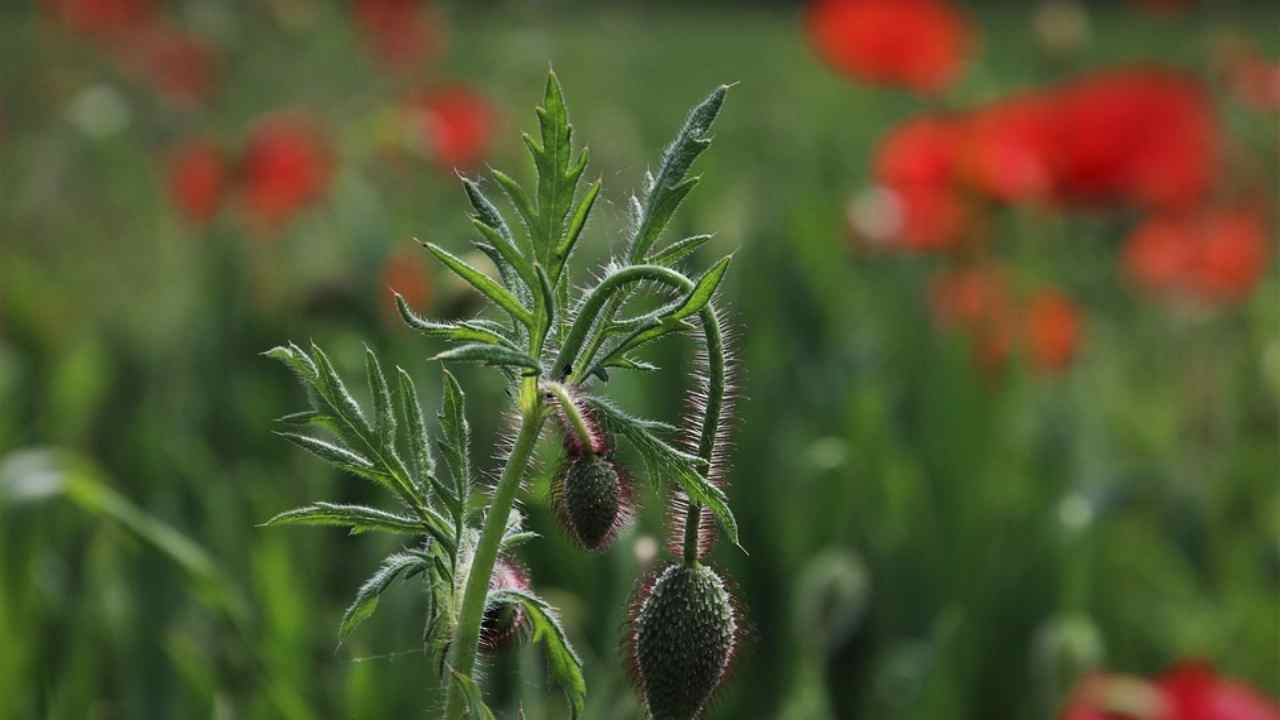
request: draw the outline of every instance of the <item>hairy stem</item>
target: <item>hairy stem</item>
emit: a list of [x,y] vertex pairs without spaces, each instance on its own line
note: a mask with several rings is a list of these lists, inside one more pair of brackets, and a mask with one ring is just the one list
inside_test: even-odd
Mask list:
[[572,397],[568,388],[563,384],[549,381],[542,384],[544,390],[554,396],[564,415],[570,430],[577,438],[584,454],[591,456],[597,451],[595,435],[592,431],[586,418]]
[[[486,515],[484,525],[470,565],[455,636],[449,652],[448,667],[463,676],[473,677],[481,627],[492,572],[514,499],[545,420],[545,416],[534,378],[527,378],[523,384],[521,422],[513,448],[496,487]],[[449,720],[462,720],[466,714],[465,699],[457,683],[449,680],[445,718]]]
[[[708,463],[709,473],[724,408],[726,358],[720,321],[713,305],[709,304],[699,315],[703,328],[707,357],[707,369],[706,406],[699,439],[698,455]],[[688,566],[695,566],[699,559],[698,538],[703,508],[697,503],[690,500],[687,510],[684,532],[683,561]]]

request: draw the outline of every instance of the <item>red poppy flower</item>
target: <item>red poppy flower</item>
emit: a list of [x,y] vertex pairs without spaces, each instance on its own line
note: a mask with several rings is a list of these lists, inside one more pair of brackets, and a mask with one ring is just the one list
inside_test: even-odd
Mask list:
[[1146,221],[1130,237],[1124,253],[1125,266],[1129,275],[1142,286],[1160,291],[1177,290],[1197,294],[1208,300],[1237,301],[1249,296],[1265,272],[1269,253],[1266,224],[1258,213],[1244,209],[1219,208],[1192,215],[1157,218]]
[[882,146],[875,161],[875,174],[880,183],[894,195],[901,216],[896,238],[903,248],[919,251],[943,250],[955,246],[961,241],[968,222],[968,209],[954,186],[958,157],[963,136],[963,126],[952,119],[938,118],[925,118],[912,121],[893,131]]
[[1053,288],[1041,291],[1031,299],[1027,315],[1026,336],[1030,358],[1035,369],[1047,371],[1060,371],[1068,367],[1075,356],[1081,339],[1081,322],[1080,313],[1075,304],[1065,295]]
[[197,223],[206,223],[216,215],[224,194],[227,171],[222,151],[216,144],[205,140],[195,140],[181,146],[171,152],[167,160],[168,188],[173,203],[190,220]]
[[216,53],[212,46],[195,36],[164,25],[158,25],[143,36],[141,51],[145,73],[158,93],[180,104],[190,106],[196,105],[210,96],[214,88],[216,77]]
[[992,198],[1005,202],[1025,201],[1045,197],[1053,187],[1055,138],[1053,128],[1054,108],[1050,98],[1033,95],[1005,100],[978,111],[969,120],[961,166],[962,174],[969,185]]
[[263,121],[253,132],[246,146],[242,168],[245,200],[251,213],[268,224],[275,225],[284,222],[305,206],[322,196],[329,182],[331,171],[331,161],[328,147],[316,129],[303,118],[292,116],[276,116]]
[[1186,283],[1194,264],[1198,241],[1193,224],[1184,217],[1156,217],[1144,221],[1133,233],[1127,242],[1123,255],[1124,266],[1129,276],[1142,286],[1156,290],[1170,290]]
[[1263,221],[1257,214],[1245,211],[1224,210],[1207,215],[1202,221],[1200,246],[1194,269],[1194,281],[1197,290],[1207,298],[1222,300],[1240,300],[1250,294],[1264,273],[1268,259],[1267,236]]
[[432,285],[421,252],[414,252],[415,248],[407,248],[390,255],[384,263],[381,274],[381,283],[385,290],[380,290],[386,297],[385,309],[389,320],[398,323],[400,316],[391,291],[398,292],[415,311],[424,312],[429,306],[432,294]]
[[414,122],[418,123],[438,163],[446,169],[474,167],[483,160],[488,151],[495,120],[493,108],[485,98],[462,86],[433,91],[410,100],[410,112]]
[[1192,206],[1205,195],[1216,173],[1219,152],[1217,130],[1211,104],[1198,84],[1172,72],[1135,70],[1093,76],[1059,91],[1055,103],[1056,184],[1059,196],[1068,201],[1092,203],[1130,202],[1164,209]]
[[935,317],[941,325],[958,329],[968,336],[976,365],[988,371],[998,371],[1004,367],[1012,353],[1015,330],[1013,320],[1013,305],[1005,278],[998,268],[987,265],[978,265],[948,271],[936,277],[930,287],[931,303]]
[[154,8],[153,0],[44,0],[44,4],[54,17],[74,31],[102,39],[116,38],[148,21]]
[[919,92],[934,92],[942,89],[957,76],[970,50],[972,32],[966,18],[944,0],[815,0],[809,7],[807,23],[810,40],[818,54],[837,71],[871,83],[900,86]]
[[1170,720],[1280,720],[1280,706],[1264,697],[1244,684],[1217,676],[1206,664],[1189,663],[1176,666],[1156,682],[1170,709]]
[[419,0],[357,0],[353,9],[355,20],[377,56],[388,65],[400,68],[410,68],[420,63],[438,50],[439,42],[435,28],[429,23]]

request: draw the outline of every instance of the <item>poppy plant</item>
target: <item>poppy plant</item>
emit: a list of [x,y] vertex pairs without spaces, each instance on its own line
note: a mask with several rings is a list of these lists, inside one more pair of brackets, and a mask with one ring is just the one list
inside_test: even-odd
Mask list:
[[207,223],[216,215],[225,192],[227,170],[222,150],[215,144],[206,140],[195,140],[183,144],[171,152],[167,159],[167,178],[169,194],[174,204],[190,221],[200,224]]
[[455,86],[420,94],[409,101],[410,119],[423,134],[436,162],[445,169],[468,169],[479,165],[487,154],[495,122],[494,111],[488,100],[468,88]]

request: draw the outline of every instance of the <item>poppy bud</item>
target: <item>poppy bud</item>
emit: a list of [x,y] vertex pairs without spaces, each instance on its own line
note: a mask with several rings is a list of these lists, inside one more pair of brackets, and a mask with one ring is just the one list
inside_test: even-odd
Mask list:
[[596,551],[606,548],[631,517],[629,483],[617,464],[607,457],[599,455],[583,455],[572,458],[558,475],[553,490],[555,504],[562,524],[577,542],[587,550]]
[[[492,651],[508,646],[524,627],[527,619],[522,606],[518,603],[499,603],[489,602],[486,607],[481,621],[480,642],[482,648]],[[527,575],[520,566],[508,559],[500,557],[495,564],[490,581],[490,592],[509,590],[527,591],[530,587]]]
[[737,645],[739,622],[732,598],[722,579],[706,565],[674,565],[667,568],[651,582],[642,587],[634,602],[630,638],[636,681],[653,720],[691,720],[699,716],[728,670]]

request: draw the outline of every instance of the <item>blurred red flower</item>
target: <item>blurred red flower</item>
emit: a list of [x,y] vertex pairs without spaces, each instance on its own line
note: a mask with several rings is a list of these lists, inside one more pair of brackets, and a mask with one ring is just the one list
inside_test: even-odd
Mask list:
[[1055,106],[1056,187],[1060,197],[1070,202],[1099,203],[1129,202],[1152,207],[1175,208],[1192,206],[1204,196],[1215,176],[1219,157],[1219,141],[1212,105],[1198,83],[1186,77],[1163,70],[1123,70],[1094,75],[1057,91]]
[[875,161],[875,177],[897,200],[900,217],[895,238],[903,248],[918,251],[944,250],[960,243],[967,224],[968,209],[954,186],[958,157],[963,136],[963,125],[951,118],[922,118],[910,122],[894,130],[886,139],[877,153]]
[[1141,286],[1158,291],[1176,290],[1196,294],[1207,300],[1237,301],[1249,296],[1265,272],[1269,255],[1266,223],[1259,212],[1237,208],[1217,208],[1195,214],[1153,218],[1140,225],[1130,237],[1124,252],[1124,264],[1129,275]]
[[1039,370],[1056,372],[1067,368],[1075,356],[1081,340],[1081,318],[1079,309],[1067,296],[1055,289],[1046,289],[1039,292],[1031,299],[1027,313],[1026,339],[1032,366]]
[[169,153],[167,160],[167,178],[169,194],[176,207],[192,222],[203,224],[209,221],[216,215],[225,191],[227,171],[222,150],[215,144],[206,140],[192,140],[181,145]]
[[415,247],[400,250],[389,255],[383,265],[380,278],[382,287],[379,291],[379,295],[384,296],[386,301],[383,305],[388,321],[397,325],[400,321],[400,315],[396,305],[392,291],[400,293],[412,309],[421,313],[428,310],[432,295],[432,284],[421,252]]
[[942,89],[957,76],[970,50],[973,32],[966,18],[944,0],[815,0],[809,7],[807,21],[809,37],[817,53],[836,70],[861,80],[879,84],[900,86],[919,92],[935,92]]
[[270,116],[254,129],[247,143],[241,166],[244,198],[249,211],[260,220],[270,225],[277,225],[289,219],[302,208],[324,194],[330,181],[332,159],[327,144],[315,127],[302,116]]
[[1131,0],[1132,3],[1143,9],[1159,13],[1170,14],[1189,8],[1195,4],[1197,0]]
[[353,11],[356,22],[377,56],[389,66],[401,68],[411,68],[435,53],[440,43],[436,29],[428,20],[420,0],[356,0]]
[[139,52],[142,56],[143,70],[159,94],[182,105],[194,106],[208,98],[215,88],[217,57],[214,47],[198,37],[166,24],[158,23],[141,36]]
[[997,371],[1003,368],[1012,352],[1015,331],[1013,320],[1013,302],[1003,274],[995,266],[982,264],[948,270],[934,278],[930,285],[931,304],[935,318],[942,326],[958,329],[970,338],[974,359],[978,366],[988,371]]
[[1219,677],[1208,665],[1200,663],[1187,663],[1175,667],[1158,679],[1156,684],[1167,702],[1170,720],[1280,720],[1280,706],[1264,697],[1245,684]]
[[74,31],[102,39],[116,38],[142,25],[149,19],[154,8],[154,0],[43,0],[44,5],[56,19]]
[[446,169],[474,167],[482,161],[488,152],[495,121],[495,112],[486,98],[465,87],[449,87],[414,96],[409,103],[411,121],[420,129],[437,162]]
[[1261,217],[1256,213],[1239,210],[1224,210],[1208,214],[1203,218],[1201,228],[1201,241],[1194,270],[1195,287],[1205,298],[1221,300],[1241,300],[1249,295],[1265,272],[1268,257],[1267,232]]
[[1005,202],[1027,201],[1046,197],[1053,188],[1055,171],[1053,155],[1055,144],[1053,124],[1055,110],[1051,98],[1040,95],[1029,95],[1008,99],[979,110],[969,119],[961,165],[961,173],[968,185],[994,199]]

